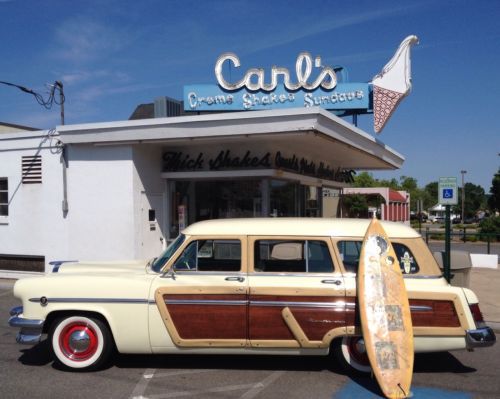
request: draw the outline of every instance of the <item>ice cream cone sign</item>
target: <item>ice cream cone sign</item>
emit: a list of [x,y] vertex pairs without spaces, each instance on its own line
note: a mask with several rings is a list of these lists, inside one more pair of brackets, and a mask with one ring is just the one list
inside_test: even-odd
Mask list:
[[381,72],[374,77],[372,81],[373,87],[373,98],[374,130],[378,134],[384,127],[390,117],[403,98],[411,91],[411,67],[410,50],[411,46],[418,43],[418,38],[414,35],[410,35],[402,41],[393,57],[384,67]]

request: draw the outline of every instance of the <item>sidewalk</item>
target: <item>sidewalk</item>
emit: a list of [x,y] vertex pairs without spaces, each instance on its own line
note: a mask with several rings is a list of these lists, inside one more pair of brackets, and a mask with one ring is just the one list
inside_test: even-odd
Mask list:
[[481,268],[472,268],[470,278],[470,287],[478,297],[480,308],[487,325],[500,333],[500,268],[495,269]]

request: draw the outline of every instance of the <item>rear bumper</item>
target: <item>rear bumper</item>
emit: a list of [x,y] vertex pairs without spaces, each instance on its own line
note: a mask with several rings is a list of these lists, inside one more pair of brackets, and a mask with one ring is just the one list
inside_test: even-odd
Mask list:
[[494,345],[496,341],[496,337],[494,331],[489,327],[485,326],[478,329],[472,330],[466,330],[466,340],[467,348],[469,349],[481,347],[488,347]]
[[9,326],[14,327],[20,328],[20,330],[16,337],[16,340],[18,344],[34,345],[40,342],[44,323],[44,320],[31,319],[27,319],[23,317],[23,307],[16,307],[11,309],[10,313]]

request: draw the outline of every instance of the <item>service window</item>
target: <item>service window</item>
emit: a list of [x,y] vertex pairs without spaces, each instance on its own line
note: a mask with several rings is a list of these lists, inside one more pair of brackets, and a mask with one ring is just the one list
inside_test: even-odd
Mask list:
[[202,271],[214,271],[219,272],[240,271],[241,267],[241,242],[238,240],[197,240],[190,243],[174,263],[174,270]]
[[[339,241],[337,244],[338,249],[346,271],[349,272],[356,273],[358,268],[362,243],[361,241]],[[420,269],[410,249],[406,245],[399,243],[392,243],[395,252],[400,265],[401,270],[403,274],[414,274],[418,273]]]
[[333,265],[327,243],[319,240],[258,240],[255,242],[254,255],[254,271],[259,272],[284,273],[328,273],[333,272]]

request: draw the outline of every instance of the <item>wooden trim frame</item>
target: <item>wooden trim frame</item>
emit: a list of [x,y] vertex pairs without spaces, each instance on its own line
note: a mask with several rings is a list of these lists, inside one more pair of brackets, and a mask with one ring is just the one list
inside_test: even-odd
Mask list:
[[282,315],[284,320],[288,327],[292,332],[296,340],[300,347],[307,348],[328,348],[332,340],[338,337],[346,334],[346,327],[340,327],[333,329],[326,333],[321,341],[310,341],[307,337],[297,321],[293,315],[293,314],[288,306],[282,310]]
[[[452,302],[460,324],[460,326],[456,327],[434,326],[436,327],[417,326],[413,326],[413,332],[414,336],[465,336],[465,333],[468,328],[468,322],[466,316],[465,310],[458,294],[451,292],[429,292],[409,291],[408,294],[409,300],[416,299],[443,301],[447,301]],[[360,326],[351,326],[346,327],[347,335],[363,335]]]
[[[171,337],[174,344],[183,347],[245,347],[249,345],[246,339],[184,339],[180,336],[166,305],[164,303],[164,295],[180,293],[186,294],[186,289],[182,287],[159,287],[155,293],[155,300],[162,319],[168,332]],[[201,287],[199,289],[193,290],[190,293],[199,294],[219,294],[223,293],[230,294],[241,294],[243,293],[236,288],[232,288],[228,287],[225,291],[219,288],[205,287]]]

